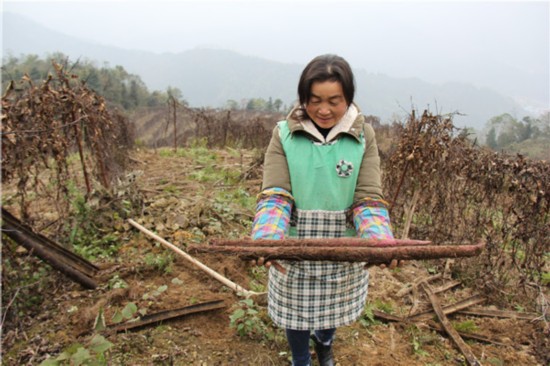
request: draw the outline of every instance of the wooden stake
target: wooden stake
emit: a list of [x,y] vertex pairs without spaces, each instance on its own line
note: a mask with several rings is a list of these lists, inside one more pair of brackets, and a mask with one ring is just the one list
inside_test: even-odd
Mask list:
[[155,234],[131,219],[128,219],[128,222],[143,233],[152,238],[158,241],[167,248],[172,250],[197,267],[233,290],[239,295],[241,294],[247,297],[254,295],[262,295],[265,293],[261,293],[247,290],[218,273],[205,265],[176,246]]
[[406,218],[404,227],[402,235],[402,239],[404,239],[408,237],[408,235],[412,221],[412,220],[416,206],[417,203],[420,195],[420,189],[417,187],[413,188],[415,189],[410,205],[406,205],[405,212],[406,210]]

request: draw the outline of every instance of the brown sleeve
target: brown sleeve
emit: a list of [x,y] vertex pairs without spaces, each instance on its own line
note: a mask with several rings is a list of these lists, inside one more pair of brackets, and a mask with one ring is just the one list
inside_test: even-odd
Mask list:
[[354,202],[355,202],[368,197],[374,199],[384,199],[381,183],[380,158],[378,153],[378,149],[374,130],[370,124],[365,123],[363,129],[366,146],[362,162],[360,169],[356,188],[354,196]]
[[287,161],[280,138],[278,125],[273,130],[272,136],[265,155],[264,161],[262,190],[275,187],[283,188],[289,192],[291,192],[291,188],[290,179]]

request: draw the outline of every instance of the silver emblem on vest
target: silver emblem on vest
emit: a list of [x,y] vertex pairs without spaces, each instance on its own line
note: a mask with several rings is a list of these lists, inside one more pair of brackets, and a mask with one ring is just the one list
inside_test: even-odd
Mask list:
[[346,178],[347,177],[351,176],[352,173],[354,168],[352,163],[346,161],[342,159],[336,165],[336,171],[338,176]]

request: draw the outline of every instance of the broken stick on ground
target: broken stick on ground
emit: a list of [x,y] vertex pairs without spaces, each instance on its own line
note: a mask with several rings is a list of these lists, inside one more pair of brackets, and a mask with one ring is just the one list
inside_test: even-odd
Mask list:
[[26,248],[27,250],[76,282],[89,289],[94,289],[98,286],[95,276],[99,270],[95,265],[71,251],[63,247],[59,244],[39,233],[34,232],[32,228],[24,224],[18,219],[2,207],[2,233],[8,236],[18,244]]
[[128,222],[143,233],[152,238],[160,242],[165,247],[174,251],[182,257],[197,267],[225,285],[227,286],[238,294],[247,297],[258,295],[262,296],[266,294],[247,290],[239,285],[233,282],[207,266],[185,252],[173,244],[160,237],[136,222],[132,219],[128,219]]
[[481,366],[481,364],[471,350],[458,333],[454,328],[446,316],[441,305],[437,296],[433,293],[428,284],[422,283],[421,285],[430,300],[434,310],[440,320],[441,324],[445,331],[452,339],[464,356],[466,360],[470,366]]
[[141,317],[135,321],[121,324],[111,325],[106,328],[106,332],[109,334],[130,330],[140,329],[147,326],[176,319],[181,317],[187,315],[209,311],[225,308],[223,300],[214,300],[206,302],[192,305],[176,309],[171,309],[156,313]]

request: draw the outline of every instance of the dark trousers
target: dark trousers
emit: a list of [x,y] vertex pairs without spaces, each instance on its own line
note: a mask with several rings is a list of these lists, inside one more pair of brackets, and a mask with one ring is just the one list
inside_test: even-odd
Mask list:
[[[292,354],[292,366],[311,366],[311,358],[309,350],[310,330],[296,330],[286,329],[286,335]],[[324,343],[331,342],[333,339],[336,329],[332,327],[332,329],[319,330],[313,331],[318,340]]]

